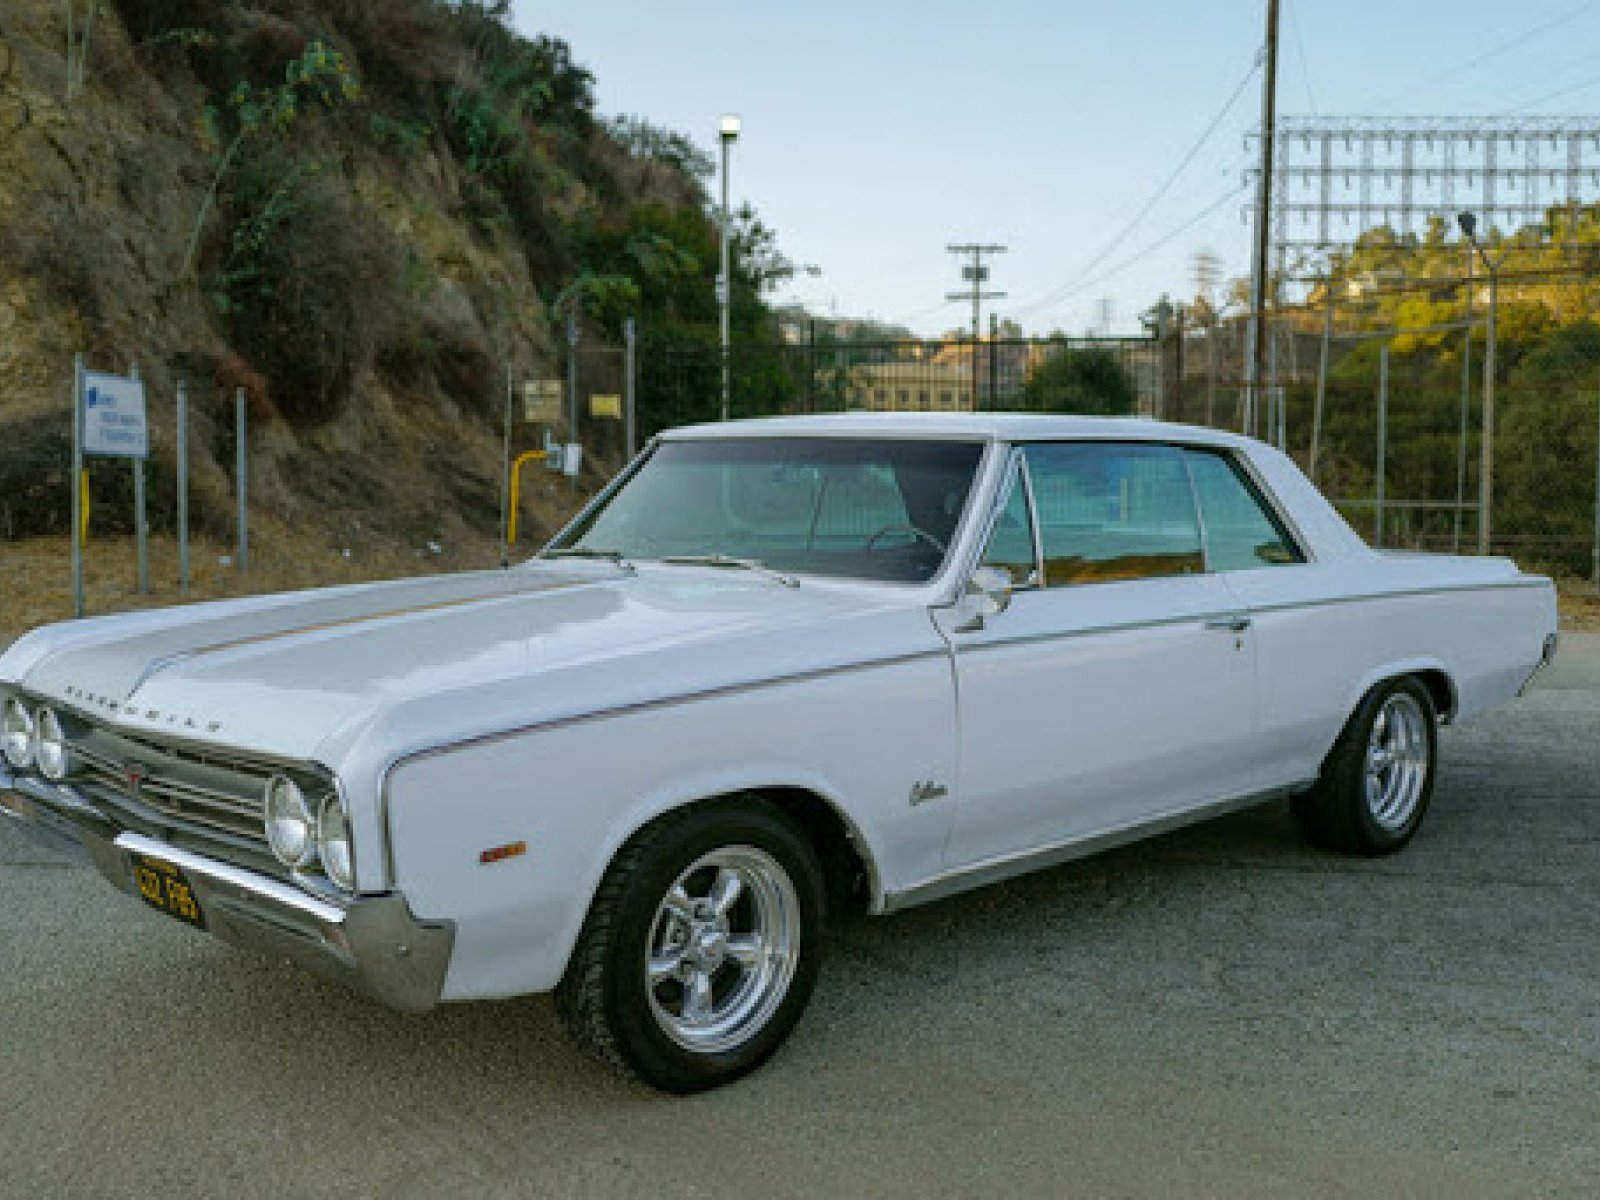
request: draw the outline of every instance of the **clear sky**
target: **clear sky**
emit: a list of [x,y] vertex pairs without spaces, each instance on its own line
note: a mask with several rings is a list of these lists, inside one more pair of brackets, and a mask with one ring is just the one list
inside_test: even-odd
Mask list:
[[[1229,278],[1249,272],[1245,134],[1259,118],[1260,76],[1255,74],[1193,159],[1130,231],[1128,225],[1189,153],[1249,72],[1263,37],[1265,0],[993,0],[988,5],[937,0],[813,0],[807,5],[696,0],[515,0],[518,28],[561,36],[596,77],[599,108],[604,114],[637,113],[713,147],[719,114],[737,112],[745,122],[730,174],[734,203],[749,202],[775,227],[789,256],[820,269],[782,294],[822,312],[878,317],[933,334],[968,321],[971,307],[940,302],[962,284],[948,242],[1004,242],[991,285],[1010,294],[995,307],[1031,332],[1082,331],[1097,324],[1100,298],[1109,298],[1113,330],[1136,330],[1138,314],[1162,294],[1193,295],[1195,251],[1214,250]],[[1531,0],[1521,5],[1476,0],[1283,0],[1278,106],[1284,114],[1563,114],[1600,111],[1600,0]]]

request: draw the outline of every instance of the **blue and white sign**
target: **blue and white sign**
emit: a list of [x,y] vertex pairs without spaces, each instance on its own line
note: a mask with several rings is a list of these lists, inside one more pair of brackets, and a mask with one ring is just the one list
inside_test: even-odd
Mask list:
[[83,452],[90,455],[135,458],[147,458],[149,442],[144,384],[137,379],[85,371],[83,379]]

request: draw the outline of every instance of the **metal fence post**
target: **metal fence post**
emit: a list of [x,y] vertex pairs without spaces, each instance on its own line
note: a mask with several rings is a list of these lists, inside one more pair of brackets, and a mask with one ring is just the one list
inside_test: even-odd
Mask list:
[[1466,259],[1466,277],[1464,287],[1464,331],[1462,380],[1459,419],[1456,492],[1452,539],[1452,552],[1460,554],[1465,504],[1465,488],[1471,381],[1472,311],[1475,258],[1471,241],[1464,243]]
[[1481,441],[1479,553],[1490,554],[1492,531],[1493,481],[1493,462],[1498,293],[1498,261],[1490,263],[1490,295],[1486,339],[1484,374],[1484,393]]
[[248,433],[246,393],[244,387],[238,387],[235,397],[236,437],[236,470],[238,561],[238,569],[242,574],[248,570],[249,541],[248,536]]
[[988,410],[998,410],[998,368],[999,322],[998,314],[991,311],[990,318],[990,338],[988,350]]
[[807,412],[814,414],[817,410],[817,400],[816,391],[817,361],[816,322],[814,318],[808,321],[807,356]]
[[188,466],[187,389],[185,381],[179,379],[177,387],[176,474],[176,494],[178,553],[178,580],[181,593],[188,593],[190,581],[188,507]]
[[1595,490],[1594,507],[1592,561],[1592,577],[1596,588],[1600,590],[1600,391],[1597,391],[1596,456]]
[[509,531],[510,518],[509,513],[511,478],[511,447],[514,395],[514,367],[508,364],[506,369],[503,432],[502,480],[500,512],[500,527],[501,567],[508,567],[510,554]]
[[[568,311],[566,333],[568,345],[568,398],[569,412],[568,447],[563,454],[563,468],[570,468],[569,458],[573,447],[582,444],[579,436],[578,365],[577,357],[580,333],[575,313]],[[577,490],[577,472],[566,469],[570,490]]]
[[80,353],[74,357],[74,373],[72,421],[72,451],[70,484],[71,560],[73,615],[80,618],[85,615],[83,555],[83,493],[85,486],[83,444],[84,356]]
[[1385,517],[1388,396],[1389,347],[1386,341],[1380,348],[1379,377],[1377,407],[1377,458],[1375,508],[1375,546],[1383,547]]
[[1334,305],[1331,280],[1325,283],[1325,295],[1326,309],[1319,358],[1318,377],[1313,416],[1308,471],[1311,481],[1315,484],[1318,478],[1321,441],[1326,399],[1326,388],[1329,369],[1334,317]]
[[625,445],[626,457],[630,462],[637,452],[637,405],[636,386],[637,364],[637,328],[634,318],[628,318],[624,324],[625,352]]
[[1215,408],[1218,361],[1217,349],[1220,326],[1213,313],[1207,332],[1207,354],[1208,358],[1206,402],[1206,426],[1215,428]]
[[[149,550],[148,543],[148,519],[146,485],[146,461],[142,456],[133,459],[137,578],[137,586],[140,593],[146,595],[150,593]],[[130,377],[137,382],[141,378],[139,366],[136,362],[131,366]]]

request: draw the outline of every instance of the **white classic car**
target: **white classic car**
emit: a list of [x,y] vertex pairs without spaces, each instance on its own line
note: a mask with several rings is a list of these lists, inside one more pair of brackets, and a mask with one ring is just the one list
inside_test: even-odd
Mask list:
[[1226,433],[1141,421],[1011,416],[860,415],[739,422],[663,434],[535,559],[509,569],[214,603],[53,625],[24,636],[0,658],[0,810],[86,853],[112,883],[175,918],[324,973],[399,1009],[554,990],[560,1015],[586,1049],[659,1089],[690,1092],[732,1079],[765,1061],[796,1024],[817,976],[825,915],[856,909],[879,915],[1233,809],[1286,795],[1306,837],[1341,852],[1384,855],[1406,844],[1424,817],[1434,780],[1436,728],[1511,700],[1555,650],[1552,584],[1501,560],[1373,552],[1280,452]]

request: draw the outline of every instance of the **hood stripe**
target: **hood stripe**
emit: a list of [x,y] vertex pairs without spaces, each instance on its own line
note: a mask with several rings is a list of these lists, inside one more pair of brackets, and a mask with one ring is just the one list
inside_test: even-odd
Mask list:
[[206,655],[320,631],[465,606],[504,601],[544,592],[585,586],[593,581],[578,579],[545,584],[494,595],[464,597],[363,614],[256,634],[183,650],[153,660],[137,678],[124,699],[131,698],[153,677],[175,665]]

